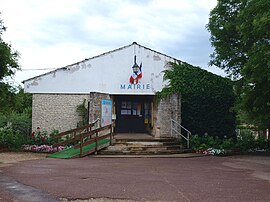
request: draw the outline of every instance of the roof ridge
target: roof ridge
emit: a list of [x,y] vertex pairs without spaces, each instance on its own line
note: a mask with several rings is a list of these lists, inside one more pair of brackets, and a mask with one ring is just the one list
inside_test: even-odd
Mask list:
[[176,61],[181,62],[183,62],[182,61],[173,57],[167,55],[163,53],[156,51],[145,46],[141,45],[134,41],[131,44],[123,46],[119,48],[114,49],[110,51],[105,52],[89,58],[87,58],[78,62],[67,65],[63,67],[57,68],[53,70],[39,75],[22,81],[23,84],[26,80],[27,81],[43,76],[57,71],[62,69],[66,69],[71,66],[76,65],[82,62],[90,60],[115,52],[129,47],[135,45],[139,46],[156,53],[170,58]]

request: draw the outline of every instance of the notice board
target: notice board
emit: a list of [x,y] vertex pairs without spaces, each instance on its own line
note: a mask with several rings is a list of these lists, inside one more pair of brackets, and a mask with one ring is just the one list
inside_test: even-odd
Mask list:
[[108,125],[110,125],[112,122],[112,101],[110,100],[102,100],[101,107],[101,125],[102,127]]

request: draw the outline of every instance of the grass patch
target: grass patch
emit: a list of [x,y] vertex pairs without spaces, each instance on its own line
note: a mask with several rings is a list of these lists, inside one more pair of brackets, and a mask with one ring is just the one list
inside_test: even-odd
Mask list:
[[[59,158],[68,159],[76,156],[80,154],[80,148],[77,149],[71,148],[67,149],[65,149],[65,150],[48,155],[49,158]],[[93,143],[84,147],[83,148],[83,153],[84,153],[90,150],[95,148],[96,147],[96,143]],[[110,139],[104,139],[99,141],[98,140],[98,144],[99,146],[107,143],[110,142]]]

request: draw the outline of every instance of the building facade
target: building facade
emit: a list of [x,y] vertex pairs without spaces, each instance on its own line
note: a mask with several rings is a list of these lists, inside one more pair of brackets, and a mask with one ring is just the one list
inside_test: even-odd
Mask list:
[[[168,81],[163,80],[164,71],[171,67],[170,62],[179,63],[179,60],[140,45],[135,42],[120,48],[79,62],[24,81],[24,87],[25,91],[33,94],[32,115],[32,126],[34,131],[38,126],[43,130],[50,131],[54,129],[61,131],[72,129],[77,127],[81,119],[77,111],[77,107],[84,102],[87,109],[89,122],[92,122],[99,118],[102,122],[108,120],[114,122],[114,132],[119,133],[148,133],[155,137],[165,137],[170,136],[170,120],[173,119],[180,123],[181,121],[181,96],[176,94],[160,100],[154,95],[167,85]],[[105,103],[109,104],[107,109]],[[105,120],[106,113],[109,114]]]

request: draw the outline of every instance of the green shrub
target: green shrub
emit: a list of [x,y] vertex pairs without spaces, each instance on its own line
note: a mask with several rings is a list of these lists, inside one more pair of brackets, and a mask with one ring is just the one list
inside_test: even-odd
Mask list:
[[270,141],[265,139],[265,137],[262,131],[259,132],[259,134],[258,138],[254,138],[256,137],[255,132],[257,133],[257,132],[251,129],[247,128],[239,130],[241,131],[237,138],[237,146],[240,150],[245,152],[247,151],[262,150],[266,150],[270,151]]
[[220,148],[225,150],[229,150],[234,148],[235,147],[235,143],[233,139],[231,138],[227,139],[224,139],[220,145]]
[[250,130],[242,130],[241,135],[237,137],[237,140],[231,139],[233,138],[225,139],[227,138],[221,139],[217,137],[213,137],[208,135],[207,134],[203,136],[195,135],[191,136],[190,144],[192,149],[205,150],[211,148],[229,150],[234,149],[238,149],[243,152],[247,152],[259,150],[265,150],[270,151],[270,144],[269,140],[267,141],[263,135],[259,136],[258,139],[255,139],[254,131]]
[[209,148],[205,143],[203,143],[199,145],[197,149],[201,150],[205,150]]
[[205,149],[213,147],[216,148],[220,148],[220,146],[222,142],[222,140],[217,137],[215,137],[215,138],[206,134],[204,136],[200,136],[196,134],[196,135],[191,136],[191,138],[190,143],[192,148],[197,149]]
[[81,120],[77,123],[77,127],[80,127],[88,124],[89,121],[88,110],[86,106],[86,99],[85,99],[82,101],[84,102],[78,105],[77,106],[76,111],[78,114]]
[[255,149],[260,150],[267,150],[268,148],[268,143],[263,136],[259,136],[258,139],[257,138],[254,145]]
[[190,144],[191,148],[198,148],[200,145],[202,141],[200,136],[196,134],[197,135],[192,135],[190,139]]
[[16,113],[12,112],[14,113],[7,115],[0,114],[0,127],[4,127],[11,124],[12,125],[12,129],[25,137],[31,133],[31,118],[28,113]]
[[254,150],[256,148],[256,144],[255,141],[256,143],[255,137],[251,131],[245,131],[244,133],[243,131],[241,135],[237,137],[237,144],[236,146],[242,151],[247,151]]
[[14,130],[12,127],[13,126],[7,126],[0,128],[0,146],[5,147],[7,147],[11,150],[19,150],[21,147],[25,142],[25,138],[19,132]]

